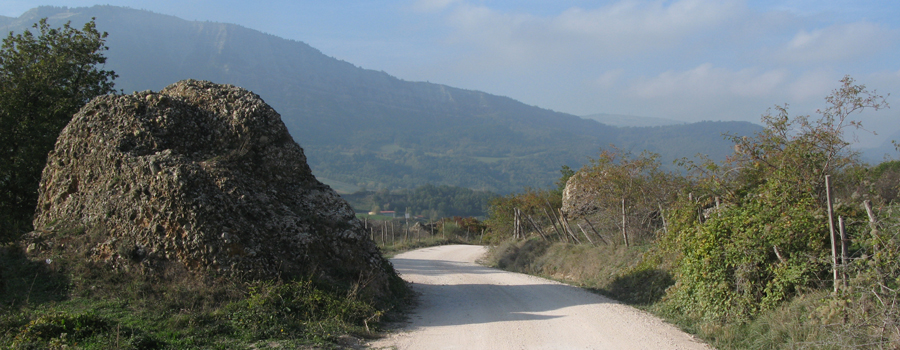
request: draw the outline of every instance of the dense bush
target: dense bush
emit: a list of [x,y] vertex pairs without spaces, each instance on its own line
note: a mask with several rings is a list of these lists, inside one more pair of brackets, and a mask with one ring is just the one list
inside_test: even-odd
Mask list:
[[[695,188],[700,193],[721,196],[724,204],[706,208],[690,195],[681,197],[670,220],[672,228],[666,238],[666,248],[678,252],[675,272],[677,283],[668,294],[668,305],[676,310],[710,321],[743,321],[747,320],[827,278],[831,251],[826,208],[826,175],[838,175],[835,179],[853,179],[841,174],[857,161],[843,137],[847,128],[859,125],[848,119],[851,114],[866,108],[882,109],[884,99],[845,77],[842,87],[826,99],[830,104],[819,119],[813,120],[806,116],[790,117],[786,108],[777,108],[777,113],[764,116],[765,130],[753,137],[734,138],[738,152],[723,165],[707,164],[702,167],[708,170]],[[842,214],[859,218],[858,210]]]

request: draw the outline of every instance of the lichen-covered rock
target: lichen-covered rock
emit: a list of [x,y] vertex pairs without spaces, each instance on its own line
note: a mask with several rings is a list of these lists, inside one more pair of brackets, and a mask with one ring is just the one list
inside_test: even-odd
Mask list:
[[95,236],[87,258],[122,268],[138,267],[150,271],[175,262],[190,271],[250,279],[307,277],[313,275],[340,284],[362,283],[375,294],[385,294],[393,270],[374,245],[346,202],[312,175],[301,147],[291,138],[278,113],[252,92],[233,86],[189,80],[170,85],[158,93],[144,92],[127,95],[98,97],[85,106],[62,132],[44,170],[33,232],[26,238],[31,251],[46,249],[67,232]]

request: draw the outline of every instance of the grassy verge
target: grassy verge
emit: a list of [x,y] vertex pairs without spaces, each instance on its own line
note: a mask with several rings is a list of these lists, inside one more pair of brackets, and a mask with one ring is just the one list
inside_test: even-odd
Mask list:
[[14,349],[190,349],[281,348],[341,348],[362,338],[377,336],[379,322],[399,300],[375,301],[358,299],[354,289],[339,288],[312,280],[237,282],[209,277],[202,277],[175,269],[153,277],[126,269],[115,270],[92,264],[76,257],[39,261],[29,260],[18,245],[5,245],[0,250],[0,291],[0,347]]
[[[823,301],[832,297],[828,291],[810,290],[747,322],[708,322],[671,311],[664,298],[666,289],[676,282],[667,270],[644,260],[647,250],[654,249],[652,245],[632,247],[575,245],[562,243],[549,243],[536,239],[521,241],[506,241],[492,247],[486,260],[489,264],[502,269],[541,276],[579,286],[650,312],[703,339],[718,349],[823,349],[868,348],[863,344],[853,344],[853,339],[842,339],[841,322],[823,323],[831,309],[823,306]],[[871,348],[883,348],[882,344]]]

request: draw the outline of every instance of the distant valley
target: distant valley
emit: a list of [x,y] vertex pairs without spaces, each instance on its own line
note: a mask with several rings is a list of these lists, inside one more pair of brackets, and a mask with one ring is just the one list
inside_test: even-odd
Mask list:
[[190,78],[237,85],[256,92],[279,112],[295,140],[304,148],[314,175],[342,191],[413,188],[428,184],[454,186],[504,193],[552,186],[562,165],[578,168],[611,144],[636,153],[646,150],[659,153],[664,164],[701,153],[720,160],[732,151],[731,144],[722,138],[723,133],[746,135],[762,129],[759,125],[743,122],[710,122],[665,125],[665,120],[634,120],[636,126],[652,122],[657,126],[620,127],[528,105],[506,97],[430,83],[403,81],[383,72],[364,69],[328,56],[304,43],[277,37],[232,24],[190,21],[145,11],[109,6],[87,8],[39,7],[18,18],[0,17],[0,24],[9,31],[21,31],[46,16],[55,27],[69,21],[77,28],[95,16],[99,30],[108,32],[107,68],[120,74],[115,86],[125,92],[157,90],[177,81]]

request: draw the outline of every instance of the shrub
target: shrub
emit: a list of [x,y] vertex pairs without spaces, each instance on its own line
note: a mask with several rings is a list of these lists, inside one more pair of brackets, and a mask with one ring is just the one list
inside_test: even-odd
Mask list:
[[277,339],[306,338],[318,341],[329,341],[340,335],[339,330],[351,326],[367,326],[368,321],[377,321],[382,313],[371,305],[351,297],[341,296],[315,287],[311,281],[296,281],[283,283],[260,282],[250,287],[247,298],[230,304],[226,307],[226,311],[235,329],[246,338],[251,340],[273,338]]
[[99,333],[105,333],[109,328],[109,324],[105,319],[90,313],[77,314],[59,313],[51,313],[37,317],[21,328],[15,337],[11,347],[17,349],[39,348],[41,344],[51,343],[64,344],[73,343]]

